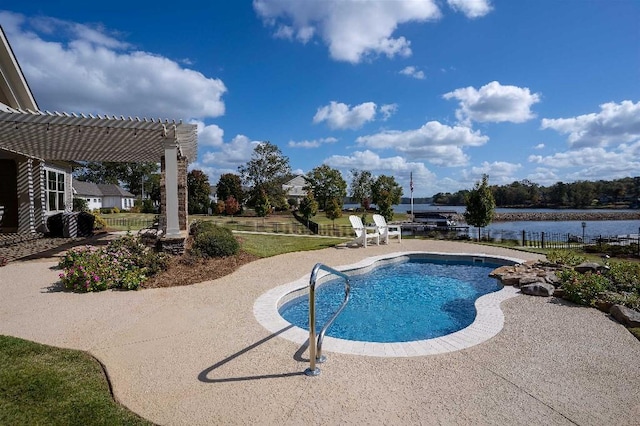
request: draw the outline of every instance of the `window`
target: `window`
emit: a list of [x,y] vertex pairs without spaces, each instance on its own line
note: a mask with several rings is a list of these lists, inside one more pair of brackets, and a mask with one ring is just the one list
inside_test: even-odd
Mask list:
[[65,175],[64,173],[52,170],[47,170],[47,203],[48,211],[61,211],[65,209]]

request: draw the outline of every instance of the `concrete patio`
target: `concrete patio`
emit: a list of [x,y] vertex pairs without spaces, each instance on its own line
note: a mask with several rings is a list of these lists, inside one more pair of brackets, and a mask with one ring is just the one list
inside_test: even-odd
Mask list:
[[355,263],[367,257],[399,251],[418,251],[484,253],[534,260],[538,255],[466,243],[412,240],[403,240],[401,244],[292,253],[250,263],[231,275],[218,280],[185,287],[163,288],[133,292],[113,291],[90,294],[77,294],[60,291],[54,259],[17,261],[0,268],[0,333],[56,346],[86,350],[105,364],[117,399],[132,410],[155,423],[169,425],[240,424],[480,424],[564,425],[638,424],[640,417],[640,343],[621,325],[596,309],[575,306],[558,299],[518,296],[502,302],[506,325],[498,335],[477,346],[446,354],[401,358],[386,358],[332,353],[329,344],[323,349],[329,358],[318,377],[309,378],[302,374],[308,363],[305,349],[266,330],[254,319],[253,302],[267,290],[305,276],[318,261],[334,267]]

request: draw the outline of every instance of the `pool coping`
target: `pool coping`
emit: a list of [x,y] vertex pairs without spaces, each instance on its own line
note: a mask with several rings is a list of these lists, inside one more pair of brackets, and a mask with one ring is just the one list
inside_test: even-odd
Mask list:
[[[519,295],[519,289],[505,285],[501,290],[484,295],[475,301],[477,315],[472,324],[456,332],[436,338],[398,343],[386,343],[354,341],[325,336],[323,344],[323,352],[328,352],[379,357],[410,357],[443,354],[469,348],[486,341],[498,334],[504,326],[504,314],[499,306],[503,301]],[[263,327],[285,339],[301,345],[307,344],[310,332],[293,325],[280,316],[278,309],[282,304],[306,291],[309,285],[310,273],[297,280],[269,290],[256,299],[253,308],[254,317]],[[509,265],[523,263],[522,259],[503,256],[474,253],[451,253],[415,251],[407,251],[369,257],[353,264],[340,266],[333,268],[342,271],[356,270],[360,273],[365,273],[375,266],[402,261],[405,257],[421,255],[444,260],[469,260],[476,261],[489,259],[501,264]]]

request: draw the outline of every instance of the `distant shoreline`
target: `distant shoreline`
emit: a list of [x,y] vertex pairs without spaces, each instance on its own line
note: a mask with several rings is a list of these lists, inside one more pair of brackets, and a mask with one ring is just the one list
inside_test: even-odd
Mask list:
[[[617,220],[640,220],[640,211],[628,212],[566,212],[558,211],[556,212],[522,212],[500,213],[495,212],[493,222],[508,222],[531,221],[594,221]],[[457,214],[455,219],[459,222],[464,222],[464,218],[463,214]]]

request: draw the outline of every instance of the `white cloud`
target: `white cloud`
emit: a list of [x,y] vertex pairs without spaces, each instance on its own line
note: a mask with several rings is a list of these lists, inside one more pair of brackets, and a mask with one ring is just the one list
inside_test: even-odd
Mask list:
[[384,1],[375,0],[317,1],[283,0],[254,0],[253,5],[255,10],[267,25],[274,27],[276,36],[306,43],[316,34],[328,45],[331,57],[336,60],[358,63],[365,58],[382,54],[388,57],[411,55],[410,41],[403,37],[392,37],[400,24],[411,22],[421,22],[438,19],[441,15],[435,0],[406,0]]
[[481,122],[508,122],[521,123],[536,117],[530,109],[532,105],[540,101],[540,95],[531,93],[529,88],[524,88],[508,85],[501,85],[497,80],[482,86],[479,90],[472,87],[460,88],[443,95],[444,99],[459,99],[459,107],[456,111],[456,117],[462,122],[468,124],[472,121]]
[[550,168],[546,167],[539,167],[534,169],[533,173],[529,173],[526,177],[529,181],[534,182],[543,186],[550,186],[561,180],[554,170]]
[[409,195],[410,191],[409,187],[410,175],[413,172],[414,187],[416,192],[424,195],[432,193],[436,180],[436,176],[422,162],[409,162],[403,157],[398,156],[390,157],[381,157],[377,154],[369,150],[357,151],[348,156],[334,155],[326,159],[323,163],[333,167],[342,170],[345,174],[354,169],[371,171],[374,176],[383,174],[394,176],[399,184],[404,187],[404,191],[405,195]]
[[425,79],[426,77],[424,72],[420,70],[419,70],[414,66],[407,66],[399,72],[400,74],[405,75],[412,77],[416,79]]
[[485,174],[489,175],[491,184],[497,184],[499,185],[508,184],[516,180],[515,174],[522,166],[518,164],[500,161],[495,161],[490,163],[485,161],[479,166],[472,167],[470,171],[464,170],[463,175],[468,179],[478,180]]
[[418,129],[405,131],[387,130],[376,134],[357,137],[356,142],[360,145],[375,149],[393,149],[413,158],[425,160],[433,164],[448,166],[461,166],[467,164],[468,158],[463,152],[462,147],[469,146],[481,146],[490,139],[478,132],[463,126],[448,126],[432,120]]
[[84,113],[179,119],[202,119],[224,115],[225,107],[222,97],[227,89],[221,80],[207,77],[199,72],[181,67],[178,62],[156,54],[131,49],[130,45],[98,26],[80,24],[51,18],[38,18],[30,20],[21,15],[8,12],[0,12],[0,23],[4,26],[21,66],[41,109]]
[[394,103],[395,104],[386,104],[381,106],[380,108],[380,112],[382,115],[382,120],[385,121],[387,120],[393,115],[397,112],[398,106],[398,105]]
[[223,142],[224,131],[218,126],[214,124],[210,125],[205,125],[205,123],[201,121],[197,120],[191,120],[190,123],[197,125],[198,139],[198,147],[204,147],[208,146],[213,147],[221,146]]
[[540,144],[535,145],[533,149],[538,150],[544,149],[545,148],[545,144],[544,143],[540,143]]
[[448,5],[454,10],[462,13],[469,18],[473,18],[472,19],[484,16],[489,13],[492,9],[491,2],[488,0],[447,0]]
[[201,157],[200,163],[218,168],[232,169],[237,173],[237,167],[244,164],[249,161],[256,145],[261,142],[251,140],[247,137],[243,135],[237,135],[230,142],[222,144],[218,149],[205,152]]
[[312,140],[307,140],[295,142],[296,141],[289,141],[288,146],[294,148],[317,148],[324,144],[331,144],[335,143],[339,140],[333,137],[329,137],[327,138],[323,138]]
[[625,100],[618,104],[613,102],[600,105],[600,112],[588,114],[570,118],[542,119],[542,128],[555,130],[560,133],[569,135],[568,140],[570,147],[574,148],[589,147],[604,147],[614,143],[627,143],[640,140],[640,102],[635,103]]
[[621,144],[613,150],[609,151],[601,147],[588,147],[554,154],[548,156],[532,155],[527,158],[529,162],[557,170],[565,170],[565,177],[569,180],[597,180],[604,179],[608,180],[637,175],[637,171],[640,170],[640,140],[632,144]]
[[331,129],[357,129],[361,127],[367,122],[374,120],[376,113],[377,105],[372,102],[368,102],[357,105],[352,108],[347,104],[331,101],[330,105],[323,106],[318,109],[313,119],[313,123],[317,124],[325,121]]

